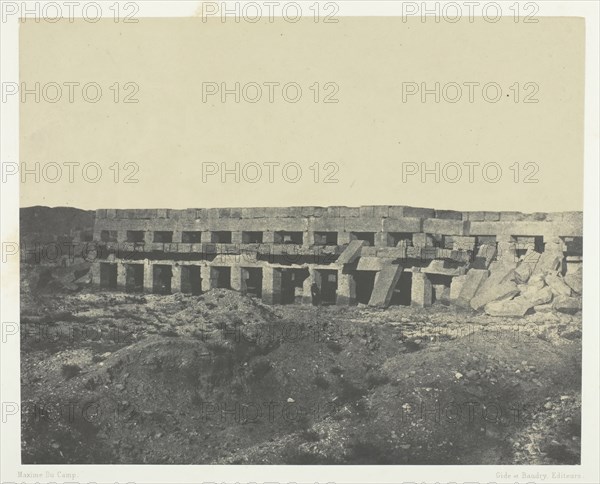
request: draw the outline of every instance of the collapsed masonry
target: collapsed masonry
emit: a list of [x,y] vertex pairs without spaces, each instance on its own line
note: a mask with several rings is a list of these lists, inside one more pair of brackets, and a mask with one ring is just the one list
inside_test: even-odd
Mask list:
[[552,308],[573,313],[581,308],[582,235],[582,213],[462,212],[398,206],[366,206],[358,208],[336,207],[243,208],[171,210],[167,209],[127,210],[99,209],[96,213],[94,236],[98,253],[92,268],[92,281],[102,288],[167,294],[178,292],[197,294],[216,288],[227,288],[260,298],[269,304],[311,303],[311,284],[318,284],[323,304],[349,305],[358,303],[378,307],[393,305],[428,306],[437,301],[485,310],[490,315],[520,316],[533,308],[539,312]]

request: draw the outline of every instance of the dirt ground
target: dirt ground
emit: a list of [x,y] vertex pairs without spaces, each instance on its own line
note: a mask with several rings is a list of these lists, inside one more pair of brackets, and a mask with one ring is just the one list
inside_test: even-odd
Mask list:
[[360,307],[265,306],[261,302],[227,290],[214,290],[199,296],[175,295],[163,296],[84,291],[73,293],[37,293],[24,285],[21,300],[22,452],[23,463],[282,464],[575,464],[580,462],[581,406],[581,313],[573,315],[551,312],[516,318],[499,318],[440,304],[423,310],[398,306],[382,310]]

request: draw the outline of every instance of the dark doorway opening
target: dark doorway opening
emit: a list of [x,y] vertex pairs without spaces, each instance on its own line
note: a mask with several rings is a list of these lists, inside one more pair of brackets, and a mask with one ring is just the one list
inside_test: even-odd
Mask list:
[[253,297],[262,298],[262,280],[263,276],[262,272],[262,268],[242,268],[242,293]]
[[372,294],[374,286],[375,278],[378,271],[356,271],[353,276],[356,286],[356,299],[357,303],[362,304],[368,304]]
[[211,269],[211,274],[213,281],[213,287],[218,288],[227,289],[231,289],[231,267],[217,267],[213,266]]
[[172,243],[173,233],[172,231],[155,231],[153,235],[153,242],[158,243]]
[[314,232],[314,245],[323,246],[333,246],[337,245],[338,241],[338,232]]
[[199,231],[183,231],[182,234],[182,243],[200,243],[201,241],[201,232]]
[[299,232],[282,231],[278,231],[274,233],[274,243],[279,244],[290,244],[303,245],[303,232],[297,231]]
[[366,242],[370,246],[374,246],[375,244],[375,232],[351,232],[350,235],[351,240],[361,240]]
[[320,283],[321,301],[323,305],[335,305],[337,301],[337,289],[338,285],[337,276],[337,271],[333,270],[316,270],[320,276]]
[[134,243],[140,243],[144,242],[145,238],[145,234],[144,231],[138,231],[128,230],[126,233],[127,242]]
[[390,305],[394,305],[411,306],[412,277],[412,272],[408,271],[403,271],[397,283],[392,296],[390,303]]
[[283,269],[281,279],[281,304],[292,304],[301,302],[303,293],[303,284],[309,275],[308,269]]
[[153,267],[153,293],[158,294],[171,294],[172,266],[170,265],[155,264]]
[[144,268],[143,264],[126,264],[126,292],[142,292],[143,290]]
[[438,301],[448,301],[450,293],[450,287],[452,280],[452,276],[450,276],[439,274],[427,274],[426,278],[428,278],[432,285],[432,303]]
[[213,231],[211,234],[211,242],[213,243],[226,244],[230,244],[232,241],[232,232],[230,231]]
[[186,294],[199,295],[202,293],[202,286],[201,271],[200,266],[188,265],[190,266],[181,266],[181,292]]
[[111,263],[100,263],[100,287],[108,289],[117,289],[117,264]]
[[246,244],[250,244],[263,243],[263,232],[259,231],[243,231],[242,234],[242,243]]

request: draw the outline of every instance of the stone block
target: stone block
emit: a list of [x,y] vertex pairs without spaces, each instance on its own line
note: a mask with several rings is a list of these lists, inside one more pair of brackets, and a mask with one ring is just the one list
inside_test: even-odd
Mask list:
[[488,277],[489,273],[487,269],[470,269],[467,273],[464,283],[456,302],[460,306],[466,307],[470,306],[470,302],[477,292],[479,288]]
[[567,285],[576,293],[582,295],[583,274],[581,264],[578,264],[578,268],[574,270],[568,270],[566,275],[564,276],[564,280]]
[[467,280],[467,275],[461,275],[452,278],[450,289],[450,301],[456,301],[459,297],[466,280]]
[[382,220],[382,230],[386,232],[416,233],[417,233],[422,231],[422,220],[419,218],[409,218],[405,217],[403,218],[388,218]]
[[468,235],[465,230],[465,223],[461,220],[447,220],[431,218],[423,219],[423,232],[431,234],[454,235],[462,236],[464,235]]
[[454,220],[463,220],[463,216],[462,212],[451,210],[440,210],[436,209],[435,212],[435,218],[437,219]]
[[416,247],[433,247],[433,238],[429,235],[425,233],[414,233],[412,237],[413,246]]
[[512,317],[523,317],[531,307],[530,303],[525,299],[519,297],[511,300],[507,299],[490,302],[485,307],[485,313],[491,316]]
[[532,307],[548,304],[552,301],[553,295],[551,288],[547,286],[538,291],[531,295],[526,297]]
[[400,265],[390,264],[385,264],[375,277],[374,287],[369,302],[369,306],[380,307],[387,307],[389,304],[395,288],[402,272],[402,268]]
[[570,314],[574,314],[582,310],[582,301],[580,297],[559,296],[554,299],[552,304],[553,308],[557,311],[563,313]]
[[433,291],[432,285],[426,274],[419,272],[413,272],[412,276],[411,291],[411,306],[420,307],[422,308],[431,306],[432,303]]
[[358,240],[352,240],[340,255],[337,260],[337,264],[348,264],[353,262],[360,256],[362,248],[366,241]]
[[566,284],[562,277],[555,274],[547,274],[544,279],[546,283],[552,291],[556,296],[571,296],[572,291],[570,287]]
[[403,217],[428,218],[435,218],[435,210],[426,208],[410,207],[405,206],[403,209]]
[[470,305],[473,309],[478,310],[482,308],[489,302],[504,299],[509,299],[517,295],[519,291],[515,282],[508,278],[516,266],[516,264],[504,264],[497,262],[490,265],[490,275],[480,286],[475,295],[470,301]]
[[496,246],[494,245],[482,244],[478,249],[477,253],[473,262],[472,267],[476,269],[487,269],[490,265],[495,257],[497,252]]
[[452,236],[452,244],[451,248],[455,250],[465,250],[472,251],[475,249],[476,241],[476,237],[462,236]]
[[357,265],[356,270],[363,271],[380,271],[384,265],[384,261],[377,257],[361,256]]

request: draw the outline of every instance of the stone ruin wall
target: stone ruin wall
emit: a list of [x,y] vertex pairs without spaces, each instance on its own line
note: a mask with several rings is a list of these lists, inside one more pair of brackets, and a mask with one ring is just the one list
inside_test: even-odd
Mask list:
[[166,293],[184,292],[198,294],[216,287],[228,288],[259,297],[268,304],[311,303],[310,288],[314,282],[320,287],[323,303],[343,305],[360,303],[378,307],[401,303],[424,307],[438,301],[484,310],[489,314],[517,316],[531,310],[543,310],[565,306],[571,313],[581,307],[582,212],[524,214],[519,212],[465,212],[398,206],[364,206],[360,207],[220,208],[173,210],[168,209],[126,210],[102,209],[96,211],[94,239],[98,246],[97,260],[92,269],[92,282],[105,289]]

